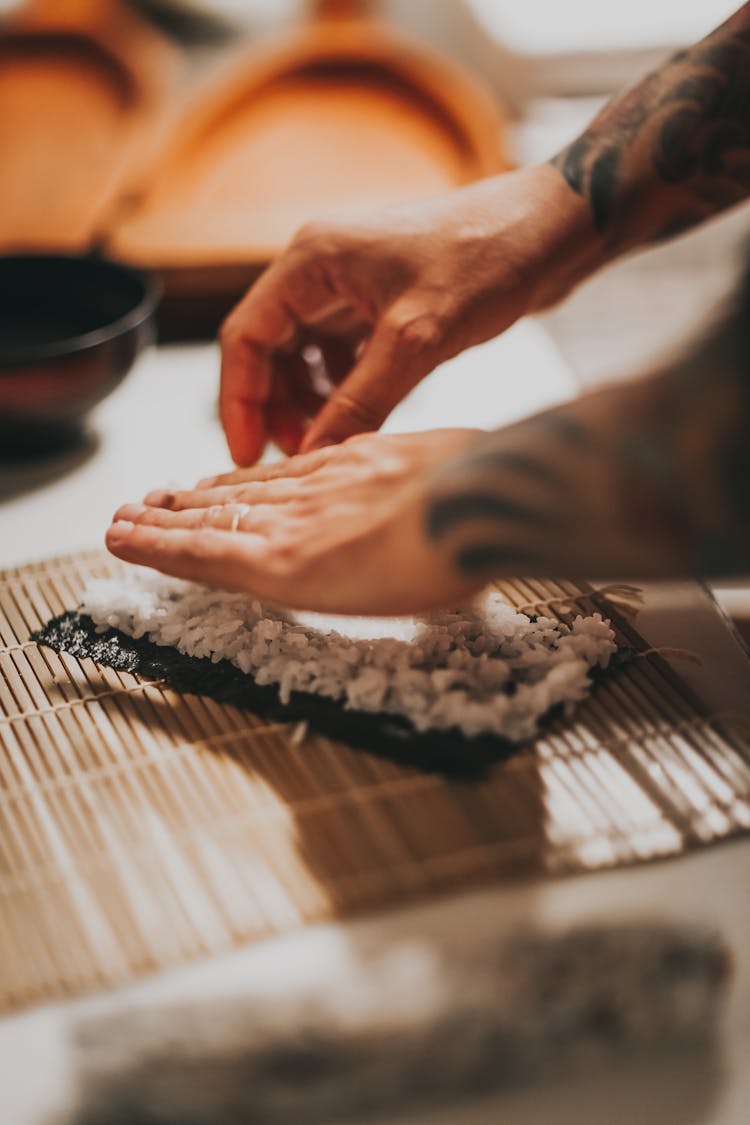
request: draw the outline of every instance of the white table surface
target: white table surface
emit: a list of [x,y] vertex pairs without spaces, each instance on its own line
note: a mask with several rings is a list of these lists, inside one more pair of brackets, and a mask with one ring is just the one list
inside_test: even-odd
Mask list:
[[[500,935],[519,923],[560,926],[582,921],[645,918],[693,920],[716,925],[732,948],[736,969],[719,1059],[629,1064],[584,1078],[539,1084],[483,1102],[407,1118],[414,1125],[485,1125],[500,1121],[521,1125],[745,1125],[750,1118],[750,949],[750,840],[714,847],[676,860],[598,875],[490,888],[344,924],[316,926],[209,961],[167,973],[117,993],[42,1007],[0,1020],[0,1121],[5,1125],[38,1125],[64,1106],[70,1090],[69,1030],[75,1015],[130,1000],[217,993],[226,987],[275,985],[289,989],[332,976],[342,961],[352,965],[367,951],[404,938],[429,946],[461,933]],[[158,485],[188,481],[223,467],[228,459],[214,413],[218,356],[212,346],[163,349],[149,353],[94,417],[88,457],[20,468],[0,467],[0,567],[98,544],[114,507]],[[496,425],[575,393],[575,381],[536,323],[522,322],[499,340],[467,354],[442,369],[392,418],[392,428],[452,424]],[[742,690],[738,654],[723,634],[722,690]]]
[[[8,465],[0,462],[0,567],[55,553],[62,553],[98,545],[116,507],[127,500],[140,500],[149,488],[191,483],[210,473],[229,469],[230,461],[216,413],[218,382],[218,348],[212,344],[150,349],[120,387],[94,414],[87,443],[79,450],[39,463]],[[465,353],[434,373],[393,413],[386,426],[391,429],[418,429],[432,426],[501,425],[576,392],[571,372],[539,326],[529,320],[514,327],[500,339]]]

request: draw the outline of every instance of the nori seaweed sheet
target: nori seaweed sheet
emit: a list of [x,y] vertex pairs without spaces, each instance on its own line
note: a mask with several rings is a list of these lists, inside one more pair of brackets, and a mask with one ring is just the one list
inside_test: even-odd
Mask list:
[[[146,638],[135,639],[113,628],[99,633],[90,617],[71,610],[55,618],[31,635],[34,641],[60,651],[151,680],[162,680],[177,692],[201,695],[242,708],[272,722],[307,722],[312,729],[331,738],[425,772],[457,777],[482,777],[494,763],[504,760],[519,747],[495,734],[468,737],[456,728],[419,733],[407,719],[398,716],[345,709],[338,701],[310,693],[293,692],[288,704],[280,702],[277,685],[260,685],[226,659],[216,662],[179,653],[175,648],[157,645]],[[621,649],[612,656],[606,675],[631,658],[632,649]],[[562,710],[558,706],[545,717],[548,721]],[[598,669],[591,672],[594,682],[604,675]]]

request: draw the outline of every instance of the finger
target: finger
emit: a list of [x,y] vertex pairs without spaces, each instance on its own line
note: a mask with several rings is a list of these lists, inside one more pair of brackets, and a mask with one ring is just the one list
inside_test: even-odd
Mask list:
[[264,408],[270,396],[273,384],[272,353],[292,342],[297,330],[297,322],[291,308],[281,297],[284,286],[284,267],[282,261],[272,265],[250,288],[222,325],[220,336],[221,342],[220,415],[232,456],[237,464],[252,464],[261,455],[266,443]]
[[206,478],[199,483],[201,488],[215,487],[250,482],[264,482],[275,480],[300,478],[310,474],[327,463],[331,455],[327,448],[321,448],[310,452],[242,469],[238,469],[212,478]]
[[303,453],[340,442],[355,434],[379,429],[390,412],[434,365],[431,341],[411,324],[406,331],[395,319],[384,319],[364,349],[360,359],[310,425],[300,447]]
[[210,529],[196,531],[136,525],[129,522],[120,522],[112,525],[107,532],[105,542],[112,554],[125,561],[153,568],[176,577],[232,590],[246,590],[265,597],[254,577],[263,575],[263,562],[267,555],[267,541],[259,536],[241,535]]
[[214,487],[173,492],[165,491],[156,491],[148,493],[144,499],[144,504],[150,507],[177,510],[200,508],[236,503],[249,504],[267,503],[280,504],[294,500],[299,494],[298,478],[279,478],[268,481],[250,481]]
[[321,343],[314,343],[311,335],[309,344],[303,345],[300,339],[299,349],[290,355],[275,357],[275,376],[270,398],[265,410],[266,433],[284,453],[290,456],[297,453],[310,423],[327,402],[335,386],[341,381],[354,365],[354,348],[350,341],[319,337]]
[[232,458],[238,465],[251,465],[261,456],[267,440],[265,413],[264,409],[270,394],[273,379],[270,355],[260,343],[251,339],[240,329],[222,333],[219,413]]
[[286,373],[280,373],[275,381],[266,411],[266,426],[268,434],[282,452],[290,456],[297,452],[307,427],[309,417],[298,402],[292,390]]
[[327,281],[322,259],[293,246],[277,259],[249,290],[224,323],[221,333],[222,364],[221,369],[220,414],[232,456],[239,465],[251,465],[262,453],[267,437],[263,409],[270,396],[273,383],[272,355],[293,343],[301,325],[333,313],[342,303]]
[[139,525],[190,529],[213,528],[217,530],[263,534],[278,528],[281,521],[289,521],[289,514],[285,509],[281,514],[278,506],[267,504],[255,504],[231,503],[193,509],[172,510],[141,505],[129,504],[121,506],[114,515],[113,522],[131,522]]

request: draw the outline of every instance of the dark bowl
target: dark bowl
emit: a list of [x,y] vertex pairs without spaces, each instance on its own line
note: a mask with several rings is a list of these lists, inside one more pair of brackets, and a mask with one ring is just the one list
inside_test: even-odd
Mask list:
[[33,255],[0,256],[0,455],[42,451],[61,446],[79,433],[88,413],[120,383],[142,349],[154,338],[154,314],[159,298],[158,288],[152,278],[113,261],[94,256]]

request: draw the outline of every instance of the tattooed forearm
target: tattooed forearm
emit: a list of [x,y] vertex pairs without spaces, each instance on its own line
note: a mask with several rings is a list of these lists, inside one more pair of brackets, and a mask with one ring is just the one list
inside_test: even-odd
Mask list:
[[713,576],[750,573],[750,282],[746,282],[734,309],[708,337],[674,365],[640,381],[606,388],[486,438],[436,479],[427,512],[426,533],[432,542],[448,549],[458,573],[483,579],[515,573],[540,576],[607,577]]
[[629,91],[611,101],[578,139],[552,160],[571,188],[589,202],[594,223],[609,251],[618,252],[648,240],[671,237],[707,217],[746,198],[750,192],[750,3],[746,3],[723,25],[692,48],[678,53]]

